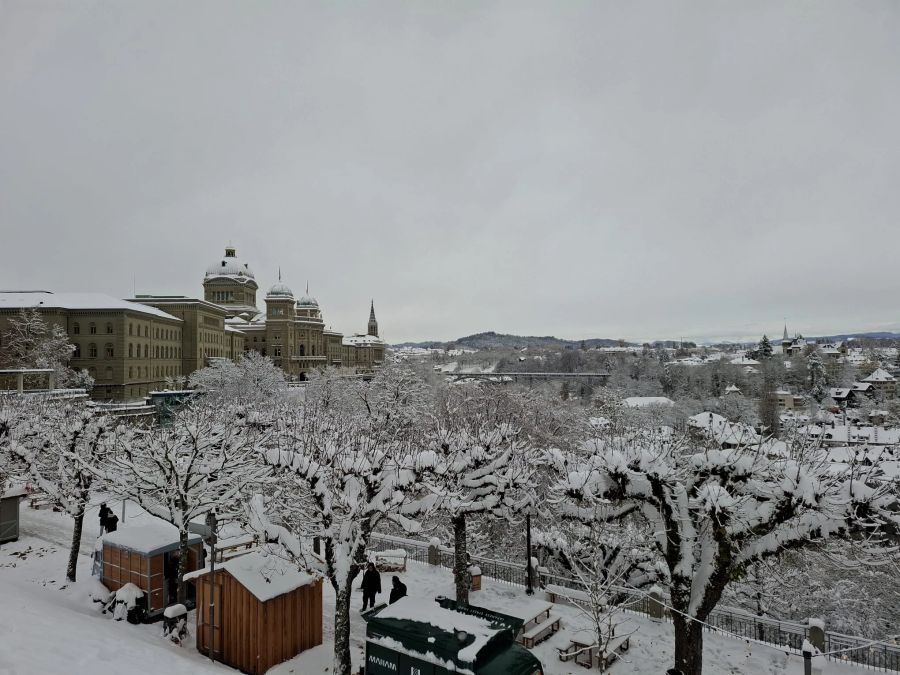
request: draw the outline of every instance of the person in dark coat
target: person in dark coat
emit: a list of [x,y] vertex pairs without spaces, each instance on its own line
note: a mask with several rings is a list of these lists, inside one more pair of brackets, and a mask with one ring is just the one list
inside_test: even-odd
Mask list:
[[375,606],[375,596],[382,591],[380,575],[374,564],[370,561],[364,574],[361,586],[363,591],[363,612],[369,607],[372,608]]
[[392,576],[392,587],[389,598],[389,604],[392,604],[401,598],[407,596],[407,589],[406,585],[402,583],[398,576]]
[[109,516],[107,517],[106,522],[105,528],[107,533],[115,532],[117,528],[118,518],[114,513],[110,512]]
[[105,503],[101,503],[99,511],[100,529],[101,535],[107,531],[107,525],[109,517],[111,516],[113,512]]

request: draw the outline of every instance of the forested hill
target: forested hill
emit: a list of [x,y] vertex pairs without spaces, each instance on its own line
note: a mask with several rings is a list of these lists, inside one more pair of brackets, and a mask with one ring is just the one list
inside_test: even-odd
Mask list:
[[491,331],[475,334],[444,342],[439,341],[411,342],[394,345],[398,347],[443,348],[466,348],[482,350],[498,348],[549,347],[563,348],[568,346],[577,347],[583,345],[588,348],[616,346],[621,344],[620,340],[601,338],[595,338],[580,340],[568,340],[550,336],[522,336],[498,333]]

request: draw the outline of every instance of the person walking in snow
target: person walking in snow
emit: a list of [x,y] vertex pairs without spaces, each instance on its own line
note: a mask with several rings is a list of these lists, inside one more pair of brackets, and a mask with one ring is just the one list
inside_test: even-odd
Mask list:
[[107,531],[107,525],[109,517],[112,515],[112,511],[105,503],[101,503],[99,510],[100,530],[101,535]]
[[389,598],[389,604],[392,604],[401,598],[407,596],[407,587],[402,582],[397,575],[392,577],[392,587]]
[[374,608],[375,604],[375,596],[382,591],[380,575],[373,562],[369,562],[361,584],[363,592],[363,612],[368,608]]

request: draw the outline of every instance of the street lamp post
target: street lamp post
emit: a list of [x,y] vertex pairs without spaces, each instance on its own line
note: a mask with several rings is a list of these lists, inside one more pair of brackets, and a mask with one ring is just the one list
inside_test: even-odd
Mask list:
[[527,557],[526,578],[526,595],[532,595],[534,594],[532,575],[532,554],[531,531],[531,516],[530,512],[526,514],[526,553]]
[[211,550],[210,590],[209,611],[209,655],[211,660],[215,662],[215,591],[216,587],[215,582],[215,570],[217,534],[217,518],[214,511],[209,511],[206,516],[206,525],[208,529],[207,541]]

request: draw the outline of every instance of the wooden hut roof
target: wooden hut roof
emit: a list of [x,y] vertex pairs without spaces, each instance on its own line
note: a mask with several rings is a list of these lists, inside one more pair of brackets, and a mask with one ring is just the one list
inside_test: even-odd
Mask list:
[[[102,540],[106,544],[131,550],[147,556],[152,556],[174,550],[179,548],[179,536],[178,529],[174,526],[161,520],[155,519],[139,525],[128,525],[111,533],[103,535]],[[199,544],[203,540],[198,534],[188,534],[188,545]]]
[[[232,558],[215,566],[217,571],[225,570],[262,603],[279,596],[315,582],[318,578],[316,575],[300,571],[283,559],[275,555],[253,552]],[[186,580],[203,576],[211,571],[209,567],[185,575]]]

